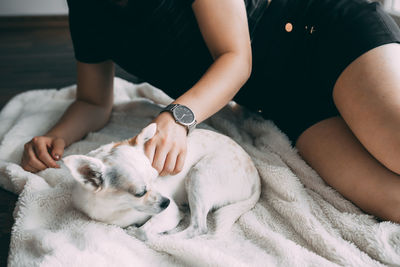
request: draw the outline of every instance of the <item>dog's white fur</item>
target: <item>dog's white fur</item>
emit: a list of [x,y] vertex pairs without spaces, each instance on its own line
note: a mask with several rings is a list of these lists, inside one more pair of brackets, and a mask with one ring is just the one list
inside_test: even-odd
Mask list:
[[135,231],[136,236],[143,240],[147,239],[151,235],[162,233],[174,229],[180,221],[182,216],[178,206],[189,204],[191,216],[188,228],[176,235],[187,238],[208,232],[206,218],[210,210],[218,209],[215,213],[216,233],[228,230],[241,215],[252,208],[258,200],[260,195],[260,179],[257,171],[250,157],[239,145],[229,138],[209,130],[197,129],[190,134],[188,138],[187,157],[182,171],[175,175],[160,177],[144,153],[144,143],[155,135],[157,125],[153,123],[143,129],[137,137],[117,143],[111,143],[103,146],[85,155],[73,155],[65,157],[64,162],[77,182],[74,186],[72,194],[72,200],[75,207],[95,220],[124,227],[132,225],[138,226]]

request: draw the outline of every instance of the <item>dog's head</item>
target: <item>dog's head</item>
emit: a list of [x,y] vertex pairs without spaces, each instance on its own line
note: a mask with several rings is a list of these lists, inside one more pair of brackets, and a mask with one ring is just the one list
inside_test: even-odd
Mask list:
[[154,136],[157,126],[153,123],[142,130],[140,134],[133,138],[119,143],[114,143],[105,145],[93,151],[86,155],[74,155],[65,157],[63,161],[70,171],[76,182],[72,194],[72,200],[75,207],[85,213],[90,217],[103,222],[126,226],[132,224],[139,224],[145,219],[164,210],[169,205],[169,199],[152,190],[152,181],[158,177],[158,172],[152,167],[150,162],[144,153],[143,147],[145,142]]

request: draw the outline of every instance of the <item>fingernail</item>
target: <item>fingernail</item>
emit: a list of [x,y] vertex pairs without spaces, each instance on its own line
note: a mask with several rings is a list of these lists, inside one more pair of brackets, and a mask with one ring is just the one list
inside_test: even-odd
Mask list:
[[55,154],[54,157],[57,161],[60,157],[58,154]]

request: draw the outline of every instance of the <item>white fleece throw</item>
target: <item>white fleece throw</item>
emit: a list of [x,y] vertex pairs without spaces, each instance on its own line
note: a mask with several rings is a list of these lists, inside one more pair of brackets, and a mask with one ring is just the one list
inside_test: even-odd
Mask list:
[[[26,92],[13,98],[0,113],[0,186],[20,195],[14,213],[16,222],[12,230],[9,260],[9,266],[217,266],[400,266],[400,225],[389,222],[379,222],[371,216],[365,214],[327,185],[301,158],[291,146],[286,136],[271,123],[254,116],[249,116],[230,105],[207,121],[207,126],[232,137],[252,156],[262,179],[262,195],[255,208],[243,215],[226,235],[217,237],[206,235],[187,240],[178,240],[167,235],[144,243],[129,234],[129,230],[93,221],[72,208],[70,201],[71,178],[65,168],[49,169],[37,174],[26,172],[19,166],[23,145],[34,136],[43,134],[57,121],[75,96],[75,85],[59,90],[39,90]],[[152,101],[161,105],[167,104],[172,100],[161,91],[147,84],[134,85],[116,77],[115,82],[115,104],[111,120],[102,130],[92,133],[66,149],[65,154],[85,154],[103,144],[128,138],[137,134],[151,119],[147,114],[130,114],[129,103],[137,101]]]

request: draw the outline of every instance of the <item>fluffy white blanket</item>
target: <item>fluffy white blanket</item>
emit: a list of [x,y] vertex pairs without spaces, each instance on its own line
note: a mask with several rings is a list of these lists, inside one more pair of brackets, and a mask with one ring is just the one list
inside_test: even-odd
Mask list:
[[[24,144],[34,136],[42,134],[57,121],[63,112],[73,100],[75,93],[75,85],[59,90],[39,90],[26,92],[13,98],[0,113],[0,186],[20,195],[14,212],[15,222],[12,231],[9,260],[9,266],[337,266],[400,266],[400,225],[387,222],[380,222],[362,212],[325,184],[317,174],[300,158],[287,139],[272,123],[252,116],[248,116],[233,105],[229,105],[221,112],[212,117],[207,123],[210,127],[230,136],[245,148],[252,157],[261,175],[263,188],[261,197],[255,208],[242,216],[227,235],[221,237],[203,236],[188,240],[177,240],[167,236],[144,243],[129,235],[129,231],[113,226],[92,221],[71,207],[70,198],[70,177],[66,169],[48,169],[36,175],[26,172],[18,165]],[[116,77],[115,84],[115,103],[112,118],[105,128],[68,147],[64,155],[86,153],[103,144],[134,136],[150,119],[149,115],[130,112],[129,103],[137,101],[152,101],[164,105],[172,101],[163,92],[147,84],[134,85]]]

